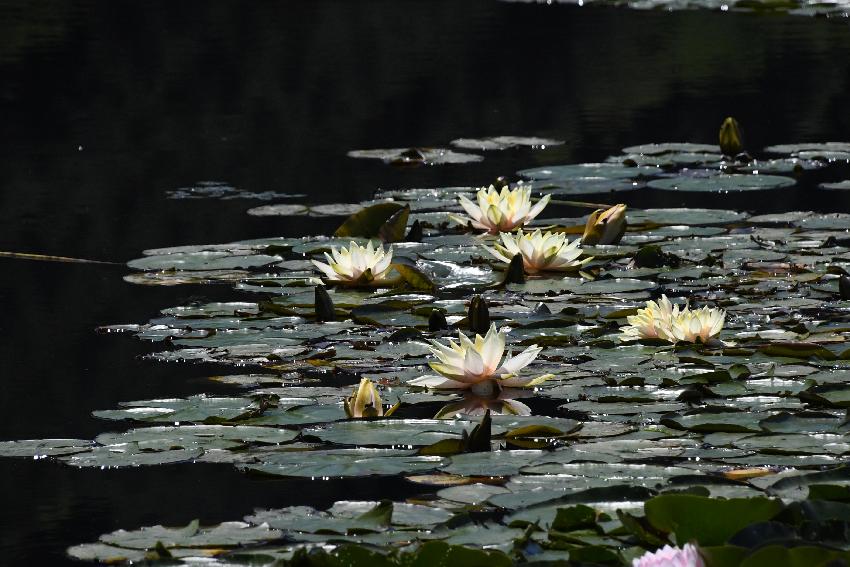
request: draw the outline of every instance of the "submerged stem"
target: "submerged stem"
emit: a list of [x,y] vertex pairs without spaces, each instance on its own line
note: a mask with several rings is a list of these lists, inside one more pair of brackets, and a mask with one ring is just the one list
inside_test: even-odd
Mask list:
[[[563,200],[554,199],[550,199],[549,203],[554,204],[578,207],[585,208],[597,209],[602,208],[606,209],[612,206],[608,204],[595,203],[579,201]],[[531,201],[537,202],[541,200],[537,198],[532,198]]]
[[109,265],[122,265],[122,263],[74,258],[59,256],[12,252],[4,251],[0,251],[0,258],[4,258],[28,260],[73,263],[100,264]]

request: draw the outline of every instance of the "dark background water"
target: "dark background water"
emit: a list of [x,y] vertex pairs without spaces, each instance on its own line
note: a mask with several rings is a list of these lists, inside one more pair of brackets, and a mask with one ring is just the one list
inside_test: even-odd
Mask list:
[[[376,188],[480,184],[523,167],[602,159],[627,145],[655,141],[713,142],[721,119],[733,114],[745,125],[751,150],[779,142],[850,140],[850,23],[777,15],[641,12],[466,0],[401,1],[295,0],[287,2],[0,2],[0,249],[125,262],[151,247],[225,241],[328,229],[302,220],[259,219],[244,213],[255,201],[167,200],[164,192],[205,180],[220,180],[244,190],[308,193],[310,202],[354,202],[369,197]],[[145,321],[162,308],[199,298],[233,297],[227,288],[147,288],[123,283],[124,267],[0,260],[0,439],[61,437],[88,438],[121,425],[91,419],[90,412],[127,400],[226,391],[201,380],[217,369],[150,364],[136,359],[150,347],[124,337],[95,335],[96,325]],[[95,539],[102,532],[161,522],[179,525],[197,517],[207,523],[238,518],[257,507],[311,504],[322,507],[340,498],[367,499],[419,491],[403,482],[267,482],[245,476],[226,466],[175,466],[115,471],[77,470],[48,461],[0,460],[0,564],[61,564],[65,546]],[[400,170],[344,156],[349,149],[447,144],[453,138],[505,134],[564,138],[566,145],[547,150],[492,153],[480,164]],[[695,205],[779,211],[793,209],[850,210],[844,193],[817,191],[810,187],[732,199],[658,192],[628,193],[624,198],[629,205]]]

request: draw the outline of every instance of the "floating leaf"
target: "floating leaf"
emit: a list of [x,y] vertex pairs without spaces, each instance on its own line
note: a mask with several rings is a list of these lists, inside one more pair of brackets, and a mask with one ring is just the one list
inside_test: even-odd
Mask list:
[[718,500],[686,494],[664,494],[648,500],[645,505],[646,516],[652,526],[657,529],[675,534],[677,542],[697,541],[701,546],[723,545],[730,537],[741,529],[753,523],[770,520],[782,509],[782,501],[765,498],[735,498],[727,500]]
[[692,175],[658,179],[647,182],[648,187],[655,189],[692,192],[711,192],[722,193],[776,189],[795,185],[795,180],[787,177],[768,175],[721,174],[713,172],[704,176],[696,176]]
[[[368,206],[351,215],[334,233],[334,237],[358,237],[371,238],[379,236],[383,227],[395,214],[404,209],[404,205],[394,202],[385,202]],[[385,229],[392,235],[399,227]]]

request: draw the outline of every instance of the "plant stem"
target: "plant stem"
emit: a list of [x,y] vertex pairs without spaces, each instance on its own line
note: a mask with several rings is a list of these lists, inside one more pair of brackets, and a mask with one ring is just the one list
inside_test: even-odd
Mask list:
[[[606,204],[585,202],[581,201],[562,200],[554,199],[550,199],[549,203],[553,204],[570,206],[584,208],[598,209],[601,208],[606,209],[611,207],[613,205]],[[537,198],[532,198],[531,201],[537,202],[541,200]]]
[[59,256],[12,252],[0,251],[0,258],[19,259],[25,260],[46,261],[56,262],[75,263],[97,264],[112,265],[122,265],[121,263],[93,260],[82,259]]

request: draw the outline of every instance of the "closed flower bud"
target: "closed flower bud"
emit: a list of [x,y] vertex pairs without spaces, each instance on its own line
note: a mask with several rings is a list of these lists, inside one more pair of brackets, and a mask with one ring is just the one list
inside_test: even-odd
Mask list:
[[722,124],[719,133],[719,145],[722,152],[725,156],[735,156],[743,151],[743,140],[739,124],[733,117],[727,117]]
[[599,209],[591,213],[586,224],[584,233],[580,242],[585,245],[600,245],[614,244],[618,243],[624,234],[627,226],[626,215],[627,208],[625,204],[618,204],[606,209]]

